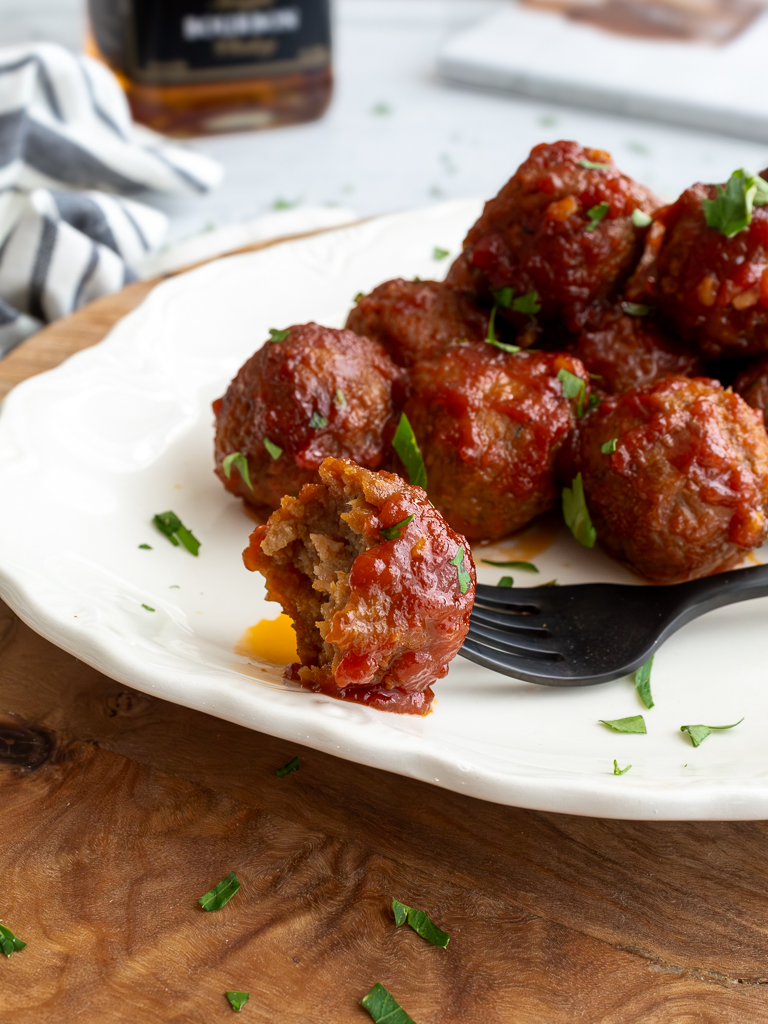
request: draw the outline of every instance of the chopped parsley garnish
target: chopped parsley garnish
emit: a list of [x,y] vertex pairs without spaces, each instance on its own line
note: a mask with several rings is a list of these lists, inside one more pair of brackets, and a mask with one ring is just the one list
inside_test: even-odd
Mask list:
[[336,407],[343,410],[347,408],[347,402],[343,390],[339,387],[337,387],[334,394],[333,402]]
[[249,999],[249,993],[240,991],[228,991],[224,994],[229,1002],[232,1009],[239,1012]]
[[586,231],[591,231],[595,229],[606,216],[610,209],[610,205],[604,201],[587,210],[587,216],[591,223],[586,227]]
[[644,719],[642,715],[637,715],[615,720],[599,720],[600,723],[619,733],[636,734],[646,734],[647,731]]
[[633,678],[640,700],[647,709],[651,709],[654,705],[651,692],[650,684],[651,672],[654,658],[652,657],[634,673]]
[[177,515],[170,510],[154,516],[152,521],[159,531],[168,538],[173,545],[178,546],[180,542],[192,555],[197,556],[201,544],[188,529],[184,527]]
[[278,460],[281,456],[283,452],[282,448],[273,442],[267,437],[263,437],[263,443],[266,449],[273,460]]
[[419,935],[434,945],[443,948],[447,947],[450,940],[449,934],[436,927],[425,912],[410,907],[393,898],[392,905],[396,926],[400,927],[407,920],[408,925]]
[[414,520],[414,514],[411,514],[390,527],[382,527],[379,532],[386,541],[399,539],[403,530]]
[[540,311],[541,305],[538,299],[538,295],[536,291],[532,291],[513,299],[511,309],[522,314],[527,314],[533,317]]
[[300,758],[296,756],[280,768],[277,769],[276,774],[280,779],[300,769]]
[[511,588],[514,584],[514,580],[512,576],[504,576],[500,578],[497,584],[497,587]]
[[594,170],[610,170],[610,165],[604,163],[594,162],[582,158],[579,162],[579,166],[585,169]]
[[637,228],[640,229],[647,227],[652,223],[652,217],[638,208],[634,210],[631,217],[633,225]]
[[562,508],[564,520],[576,540],[585,547],[592,548],[596,541],[597,535],[589,514],[584,493],[582,474],[579,472],[572,482],[572,488],[564,487],[562,493]]
[[439,247],[435,246],[433,250],[432,257],[434,261],[440,261],[446,258],[450,255],[450,251]]
[[198,900],[203,910],[211,912],[220,910],[228,903],[237,892],[241,886],[236,876],[235,872],[232,872],[212,889]]
[[327,418],[323,416],[315,410],[310,418],[309,423],[310,428],[317,429],[321,429],[327,426],[329,422]]
[[152,546],[149,545],[149,544],[143,543],[139,545],[138,544],[138,548],[144,550],[153,550]]
[[375,1024],[416,1024],[412,1019],[382,984],[377,982],[373,987],[359,1003],[369,1013]]
[[685,725],[680,727],[680,732],[688,732],[693,746],[698,747],[705,738],[713,731],[720,731],[732,729],[743,722],[744,716],[739,721],[730,725],[721,726],[693,725]]
[[650,308],[648,305],[626,301],[621,302],[623,312],[628,315],[636,317],[642,317],[648,315]]
[[356,304],[360,302],[365,296],[363,292],[359,292],[354,296],[354,301]]
[[510,287],[507,287],[493,292],[495,303],[497,305],[503,306],[505,308],[510,308],[514,294],[514,290]]
[[427,486],[427,476],[422,454],[411,426],[406,414],[402,413],[399,423],[392,442],[393,447],[400,458],[408,474],[410,482],[413,486],[418,486],[426,490]]
[[567,370],[563,368],[557,372],[557,380],[561,382],[563,396],[569,399],[578,398],[576,413],[579,418],[583,415],[584,411],[585,390],[586,388],[585,382],[579,377]]
[[622,769],[619,768],[616,760],[614,760],[613,765],[613,774],[619,776],[624,774],[631,769],[632,765],[631,764]]
[[538,573],[539,571],[532,563],[521,561],[496,561],[484,559],[480,560],[485,564],[505,568],[513,568],[531,572]]
[[609,454],[615,452],[616,450],[618,438],[614,437],[601,445],[601,453],[605,454]]
[[707,225],[719,231],[730,238],[747,228],[752,219],[753,206],[760,206],[768,204],[768,182],[758,176],[756,177],[741,169],[733,172],[724,189],[718,185],[716,199],[703,199],[702,204]]
[[246,456],[238,451],[226,456],[222,463],[222,467],[225,477],[229,480],[233,466],[237,469],[241,477],[249,489],[253,490],[249,474],[249,468]]
[[285,340],[288,336],[291,328],[282,330],[272,328],[269,329],[270,339],[273,343],[279,343]]
[[0,949],[6,957],[10,957],[13,952],[21,951],[27,944],[15,936],[11,930],[0,924]]
[[557,579],[553,579],[553,580],[543,583],[537,586],[543,587],[547,587],[558,586],[560,585]]
[[600,399],[596,394],[592,393],[589,398],[587,404],[587,413],[593,409],[600,404]]
[[464,558],[464,546],[460,545],[454,557],[450,560],[450,564],[456,567],[457,571],[459,587],[462,594],[466,593],[471,583],[471,577],[466,568]]
[[142,603],[141,607],[150,612],[154,612],[157,610],[156,609],[144,603]]
[[495,321],[498,305],[494,305],[489,318],[487,335],[485,341],[490,344],[503,350],[512,353],[520,352],[520,347],[499,341],[495,332]]

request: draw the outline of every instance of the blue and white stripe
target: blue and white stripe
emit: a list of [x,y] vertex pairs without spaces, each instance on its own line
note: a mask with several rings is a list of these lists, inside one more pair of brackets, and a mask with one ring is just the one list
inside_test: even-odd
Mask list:
[[123,91],[109,69],[87,57],[74,55],[51,43],[0,50],[0,356],[46,322],[71,312],[94,298],[117,290],[134,277],[131,269],[160,244],[167,228],[164,214],[124,197],[148,190],[193,194],[207,191],[221,179],[221,167],[209,158],[166,142],[161,136],[133,124]]

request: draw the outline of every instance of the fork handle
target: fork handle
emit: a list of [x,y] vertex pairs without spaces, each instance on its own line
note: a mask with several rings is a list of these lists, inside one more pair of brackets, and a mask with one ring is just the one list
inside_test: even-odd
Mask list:
[[680,584],[665,589],[665,594],[672,598],[671,610],[673,621],[672,630],[675,630],[703,614],[723,606],[768,595],[768,564],[742,569],[736,569]]

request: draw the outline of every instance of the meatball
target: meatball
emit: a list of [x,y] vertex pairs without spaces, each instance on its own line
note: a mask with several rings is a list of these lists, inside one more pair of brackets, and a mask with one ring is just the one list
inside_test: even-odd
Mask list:
[[737,395],[725,390],[714,380],[671,377],[645,387],[607,398],[581,421],[573,440],[568,469],[570,478],[581,472],[587,504],[600,543],[607,551],[656,584],[672,584],[734,567],[748,550],[762,544],[768,532],[768,438],[757,413]]
[[634,225],[632,215],[636,209],[650,214],[661,204],[652,193],[618,171],[607,152],[584,148],[573,142],[564,141],[536,146],[528,158],[495,198],[486,203],[483,213],[465,239],[463,252],[450,270],[447,282],[490,300],[493,292],[510,287],[517,298],[534,291],[541,306],[540,317],[546,321],[562,317],[568,329],[578,333],[590,304],[611,295],[634,268],[642,252],[645,229]]
[[765,415],[768,411],[768,355],[757,360],[738,375],[735,380],[733,386],[734,391],[744,399],[748,405],[762,413],[764,425],[768,426],[768,420]]
[[634,294],[651,294],[661,313],[708,358],[742,355],[756,355],[768,351],[768,207],[755,207],[749,227],[729,238],[718,229],[707,225],[702,200],[716,198],[718,186],[697,184],[685,191],[675,203],[657,214],[659,228],[649,234],[649,250],[631,287]]
[[489,314],[461,292],[442,283],[433,281],[410,281],[395,279],[378,286],[368,296],[361,297],[348,316],[346,327],[381,344],[396,364],[407,368],[417,361],[436,357],[450,342],[463,338],[481,341],[487,336]]
[[637,304],[624,303],[615,305],[603,311],[569,346],[569,350],[580,359],[592,377],[596,388],[606,393],[618,393],[654,382],[668,375],[698,376],[704,371],[697,354],[673,339],[661,329],[652,314],[644,315],[627,315],[624,308],[638,312]]
[[[318,481],[317,470],[326,457],[349,457],[367,468],[378,469],[387,453],[405,395],[403,373],[394,365],[381,346],[350,331],[330,329],[312,323],[292,327],[281,341],[279,332],[243,365],[222,398],[213,404],[216,417],[215,471],[228,490],[238,495],[262,518],[278,507],[284,494],[296,495],[304,484]],[[230,460],[225,469],[224,460],[238,451],[247,461],[247,477]]]
[[347,460],[328,458],[320,467],[318,483],[305,485],[297,497],[286,496],[267,524],[255,528],[243,557],[247,568],[265,575],[268,599],[278,601],[294,622],[301,664],[291,665],[286,675],[311,690],[386,710],[421,715],[428,713],[433,696],[431,683],[443,677],[467,634],[477,578],[468,543],[448,526],[422,490],[385,471],[373,473]]
[[586,409],[590,378],[579,360],[565,353],[525,352],[510,354],[486,343],[480,344],[452,344],[439,359],[416,364],[411,371],[412,393],[405,408],[426,463],[429,496],[452,527],[472,540],[496,539],[525,526],[534,517],[553,507],[558,499],[555,468],[556,457],[576,419],[577,412]]

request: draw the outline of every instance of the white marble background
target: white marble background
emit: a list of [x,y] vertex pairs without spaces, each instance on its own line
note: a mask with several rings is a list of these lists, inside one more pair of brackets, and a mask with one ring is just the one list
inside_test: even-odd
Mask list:
[[[758,170],[768,165],[768,147],[751,142],[520,99],[510,95],[454,87],[438,81],[434,71],[436,50],[446,37],[510,0],[335,0],[335,96],[328,114],[320,121],[297,127],[203,139],[190,145],[219,159],[227,169],[223,185],[207,198],[145,197],[171,217],[169,242],[270,212],[280,200],[300,205],[348,207],[363,216],[422,206],[446,199],[493,195],[535,143],[562,137],[612,151],[620,167],[671,199],[694,180],[724,180],[736,166]],[[83,21],[81,0],[0,0],[0,45],[32,40],[51,40],[78,49]]]

